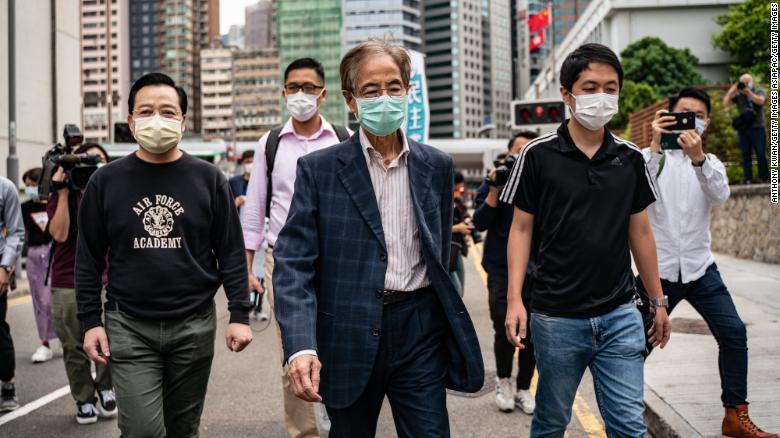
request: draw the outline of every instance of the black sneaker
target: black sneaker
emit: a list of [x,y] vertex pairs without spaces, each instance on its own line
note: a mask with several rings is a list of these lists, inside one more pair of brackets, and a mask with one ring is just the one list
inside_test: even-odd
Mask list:
[[98,410],[101,416],[105,418],[115,417],[117,414],[117,408],[115,394],[113,390],[109,389],[105,390],[98,390],[99,403],[97,405]]
[[17,396],[16,397],[15,384],[13,383],[2,383],[0,391],[0,412],[7,412],[12,411],[20,407]]
[[98,412],[94,402],[87,402],[85,403],[77,402],[77,410],[76,419],[79,424],[83,425],[96,423],[98,419]]

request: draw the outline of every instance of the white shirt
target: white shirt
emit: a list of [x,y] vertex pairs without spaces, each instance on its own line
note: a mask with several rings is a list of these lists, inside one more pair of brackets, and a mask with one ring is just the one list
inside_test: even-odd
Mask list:
[[691,160],[680,150],[667,150],[655,154],[648,148],[642,151],[658,194],[658,199],[648,207],[648,214],[653,228],[657,249],[660,278],[673,282],[689,283],[702,277],[707,268],[715,261],[711,251],[710,220],[712,206],[723,203],[729,198],[730,192],[725,167],[714,154],[706,154],[706,158],[701,167],[693,166]]

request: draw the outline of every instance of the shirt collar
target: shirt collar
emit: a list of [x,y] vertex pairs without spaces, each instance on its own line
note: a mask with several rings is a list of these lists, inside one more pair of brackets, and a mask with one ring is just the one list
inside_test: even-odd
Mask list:
[[291,116],[283,127],[279,135],[280,138],[288,134],[293,135],[297,138],[301,140],[314,140],[318,139],[327,133],[331,134],[335,137],[337,135],[331,124],[320,114],[321,125],[318,131],[317,131],[309,137],[305,137],[295,132],[293,125],[293,120]]
[[[570,152],[578,150],[569,132],[568,127],[569,119],[566,119],[559,127],[557,131],[558,132],[558,136],[557,148],[562,152]],[[618,155],[618,146],[613,137],[613,135],[608,128],[604,127],[604,138],[599,151],[603,150],[603,153],[609,155]]]
[[[360,143],[365,155],[369,159],[371,159],[372,151],[376,151],[375,149],[368,139],[362,126],[359,129],[359,135]],[[396,134],[400,131],[402,140],[402,150],[398,157],[393,161],[405,162],[410,152],[408,141],[403,131],[399,128]]]

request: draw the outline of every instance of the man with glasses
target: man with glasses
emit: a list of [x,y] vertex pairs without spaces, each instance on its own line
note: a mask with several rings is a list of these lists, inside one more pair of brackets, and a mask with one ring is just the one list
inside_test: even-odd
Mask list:
[[[93,174],[84,194],[79,212],[76,266],[76,287],[79,315],[85,333],[83,347],[91,359],[100,364],[110,364],[119,410],[119,428],[125,437],[196,437],[213,359],[217,318],[214,301],[215,292],[223,285],[228,301],[229,319],[225,339],[228,350],[239,352],[253,339],[248,317],[250,307],[240,220],[226,179],[216,167],[179,149],[187,106],[186,94],[169,76],[153,72],[140,78],[130,89],[128,123],[140,148],[133,153],[101,168]],[[101,316],[101,278],[106,265],[106,256],[109,267],[104,331]]]
[[449,275],[448,268],[453,212],[453,159],[441,151],[408,138],[401,128],[406,116],[411,67],[408,53],[401,47],[374,38],[349,50],[340,63],[342,93],[348,106],[360,122],[360,133],[331,149],[314,152],[298,160],[295,191],[287,222],[278,237],[275,256],[276,316],[282,332],[285,362],[289,364],[289,376],[296,395],[307,401],[323,401],[332,422],[330,438],[375,436],[378,416],[386,395],[391,406],[398,437],[450,437],[445,388],[474,393],[483,386],[484,368],[474,327]]
[[[292,62],[285,70],[282,94],[291,117],[283,126],[272,130],[261,138],[257,146],[246,196],[242,211],[242,219],[247,261],[249,285],[252,290],[262,290],[255,268],[255,253],[266,246],[264,257],[265,284],[269,303],[273,311],[274,301],[272,275],[274,264],[273,251],[277,237],[287,218],[292,198],[296,175],[296,163],[301,156],[331,146],[347,139],[350,134],[346,128],[328,123],[318,110],[327,97],[327,91],[324,87],[324,69],[319,62],[311,58],[302,58]],[[282,371],[285,416],[288,435],[292,438],[319,437],[318,418],[322,418],[322,429],[328,429],[327,416],[321,406],[296,398],[292,390],[285,367]],[[266,218],[269,218],[268,235],[263,234]],[[281,351],[281,341],[277,346]]]

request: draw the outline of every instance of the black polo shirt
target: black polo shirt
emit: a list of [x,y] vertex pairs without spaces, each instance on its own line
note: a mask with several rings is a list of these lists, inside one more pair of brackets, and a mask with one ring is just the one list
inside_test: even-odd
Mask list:
[[533,290],[533,311],[551,316],[586,318],[602,315],[629,301],[633,293],[634,285],[629,248],[629,220],[631,215],[642,211],[655,200],[654,188],[639,148],[605,130],[604,142],[591,160],[576,147],[567,129],[568,119],[556,131],[529,142],[523,150],[500,199],[534,215],[534,237],[539,246]]

